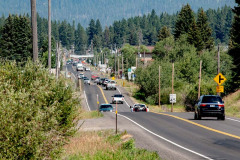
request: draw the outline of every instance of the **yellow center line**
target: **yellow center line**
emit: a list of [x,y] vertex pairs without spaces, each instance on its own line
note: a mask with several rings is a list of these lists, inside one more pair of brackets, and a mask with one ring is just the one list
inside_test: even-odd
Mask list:
[[106,104],[109,104],[102,89],[101,87],[97,86],[100,90],[102,94]]
[[225,132],[214,129],[200,124],[196,123],[186,119],[182,118],[176,116],[163,113],[151,112],[154,113],[167,116],[175,118],[186,122],[197,126],[205,129],[208,130],[218,133],[228,136],[238,139],[240,139],[240,136],[238,136]]

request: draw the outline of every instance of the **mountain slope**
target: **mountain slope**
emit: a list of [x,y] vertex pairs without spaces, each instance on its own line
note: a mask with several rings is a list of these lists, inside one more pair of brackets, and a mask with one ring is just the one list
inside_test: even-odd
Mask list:
[[[55,20],[62,20],[66,19],[70,22],[74,20],[78,23],[79,21],[85,28],[91,19],[99,19],[103,25],[107,25],[111,24],[115,20],[119,20],[123,18],[127,18],[135,16],[142,15],[148,13],[153,9],[159,14],[162,12],[175,13],[181,9],[182,5],[189,3],[194,11],[196,11],[201,7],[205,9],[205,10],[210,8],[215,9],[224,5],[235,6],[235,0],[116,0],[56,0],[52,0],[52,18]],[[30,1],[14,0],[0,0],[0,14],[8,15],[10,13],[22,13],[30,13]],[[47,17],[48,5],[48,0],[37,0],[37,10],[41,17]]]

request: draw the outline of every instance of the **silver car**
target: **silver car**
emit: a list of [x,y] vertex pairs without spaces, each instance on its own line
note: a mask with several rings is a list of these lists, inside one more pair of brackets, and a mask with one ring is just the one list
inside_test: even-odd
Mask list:
[[90,80],[88,78],[84,78],[84,84],[89,84],[90,86]]

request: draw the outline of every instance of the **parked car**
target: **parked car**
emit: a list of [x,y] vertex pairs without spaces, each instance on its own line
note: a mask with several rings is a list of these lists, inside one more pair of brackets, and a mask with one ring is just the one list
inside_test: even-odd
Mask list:
[[106,85],[110,80],[109,79],[105,79],[102,84],[105,88],[106,86]]
[[106,78],[101,78],[97,84],[100,85],[102,85]]
[[130,106],[131,112],[149,112],[149,108],[144,104],[134,104],[134,106]]
[[78,79],[82,79],[84,76],[83,72],[82,74],[81,72],[78,76]]
[[202,95],[199,99],[195,105],[195,108],[194,119],[198,119],[199,120],[203,117],[217,117],[217,119],[225,120],[225,113],[224,106],[224,102],[220,96],[216,95]]
[[108,83],[106,85],[106,90],[112,89],[116,90],[116,82],[113,80],[112,80],[108,81]]
[[101,104],[99,107],[99,111],[102,112],[112,112],[113,110],[113,106],[110,104]]
[[100,77],[97,77],[94,82],[94,83],[98,83],[100,81]]
[[95,80],[98,76],[94,75],[92,75],[91,78],[91,80]]
[[84,78],[84,84],[89,84],[90,86],[90,80],[88,78]]
[[113,97],[112,102],[113,103],[122,103],[123,105],[124,101],[124,96],[121,94],[113,94],[115,95],[111,97]]

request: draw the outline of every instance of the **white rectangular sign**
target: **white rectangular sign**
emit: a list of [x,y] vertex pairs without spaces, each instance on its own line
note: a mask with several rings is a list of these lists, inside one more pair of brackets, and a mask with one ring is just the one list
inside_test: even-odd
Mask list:
[[170,100],[169,98],[170,102],[171,103],[176,103],[176,94],[170,94]]

